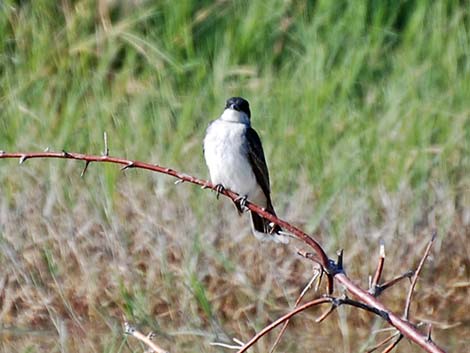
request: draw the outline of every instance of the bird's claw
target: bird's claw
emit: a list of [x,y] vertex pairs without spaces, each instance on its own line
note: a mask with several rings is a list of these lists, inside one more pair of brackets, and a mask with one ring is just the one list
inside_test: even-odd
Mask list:
[[216,184],[214,190],[215,188],[216,194],[216,198],[219,199],[219,195],[225,191],[225,187],[221,184]]
[[275,233],[276,224],[274,222],[270,222],[268,225],[269,230],[268,228],[269,235],[270,233],[271,235]]
[[240,196],[235,199],[234,201],[240,213],[246,212],[248,209],[246,205],[247,201],[247,195],[243,195],[245,196]]

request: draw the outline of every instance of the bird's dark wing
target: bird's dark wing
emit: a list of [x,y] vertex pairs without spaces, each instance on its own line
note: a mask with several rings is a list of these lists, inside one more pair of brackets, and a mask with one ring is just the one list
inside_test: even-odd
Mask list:
[[263,150],[260,138],[259,137],[255,130],[248,126],[245,133],[246,137],[247,148],[248,154],[248,158],[258,183],[262,189],[268,201],[268,205],[272,204],[271,203],[270,196],[270,185],[269,174]]

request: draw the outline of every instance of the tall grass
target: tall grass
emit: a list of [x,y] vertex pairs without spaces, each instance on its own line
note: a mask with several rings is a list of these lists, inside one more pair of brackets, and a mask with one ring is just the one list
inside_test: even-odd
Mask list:
[[[64,150],[98,153],[103,149],[102,134],[108,132],[111,154],[168,165],[202,177],[207,176],[200,146],[206,125],[220,114],[227,96],[242,95],[251,102],[254,127],[260,132],[270,168],[274,201],[279,214],[316,234],[331,252],[345,247],[351,274],[363,279],[374,269],[369,257],[381,239],[390,250],[391,276],[412,267],[431,227],[440,229],[433,272],[423,279],[421,318],[441,322],[437,334],[453,350],[463,349],[468,323],[463,322],[463,302],[468,293],[470,205],[470,9],[461,1],[260,1],[46,1],[3,1],[0,6],[0,150]],[[2,160],[0,167],[0,232],[3,302],[0,311],[2,350],[41,351],[41,344],[63,351],[124,351],[119,325],[121,312],[160,332],[165,345],[177,351],[215,351],[206,344],[225,329],[228,335],[248,336],[287,309],[311,271],[289,249],[258,243],[250,237],[246,219],[237,219],[231,206],[187,185],[174,187],[167,178],[132,171],[123,175],[111,167],[93,166],[82,181],[77,164],[60,162],[28,162],[23,168]],[[285,339],[284,350],[297,351],[334,341],[346,351],[358,349],[369,333],[368,317],[343,311],[350,322],[361,322],[362,329],[349,328],[350,338],[336,333],[337,321],[314,327],[319,336],[294,329],[305,326],[312,333],[311,317],[299,319]],[[399,310],[404,288],[385,297]]]

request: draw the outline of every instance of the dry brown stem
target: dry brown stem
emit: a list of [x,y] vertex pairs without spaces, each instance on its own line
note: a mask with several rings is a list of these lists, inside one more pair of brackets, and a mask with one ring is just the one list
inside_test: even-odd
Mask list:
[[[405,311],[405,318],[401,318],[390,311],[372,295],[351,280],[344,272],[341,265],[342,253],[338,257],[338,262],[331,260],[317,241],[307,234],[289,223],[267,212],[262,208],[250,202],[246,202],[246,207],[279,226],[312,248],[318,261],[326,272],[328,277],[328,294],[332,294],[334,281],[341,284],[356,299],[355,303],[360,303],[364,309],[374,312],[382,317],[393,326],[404,336],[418,345],[426,351],[434,353],[445,351],[429,339],[428,335],[424,335],[413,325],[408,320],[412,293],[419,273],[430,249],[430,243],[416,272],[408,296]],[[54,158],[80,160],[85,161],[85,169],[81,174],[85,174],[88,165],[93,162],[120,164],[125,166],[121,169],[139,168],[170,175],[180,180],[216,190],[216,186],[204,180],[164,167],[152,164],[108,156],[107,140],[105,145],[105,155],[101,156],[64,152],[12,153],[0,152],[0,159],[17,158],[22,163],[29,159],[44,158]],[[275,327],[293,316],[309,307],[323,303],[332,302],[332,298],[320,298],[305,304],[297,308],[268,326],[250,340],[252,344]],[[234,201],[240,196],[234,192],[226,189],[217,191]],[[245,351],[248,347],[240,352]]]
[[409,315],[411,303],[412,295],[417,282],[418,277],[421,271],[425,261],[427,258],[436,236],[437,235],[436,230],[434,230],[431,239],[428,244],[419,264],[418,267],[414,273],[412,280],[407,297],[405,306],[404,317],[407,321],[409,319]]

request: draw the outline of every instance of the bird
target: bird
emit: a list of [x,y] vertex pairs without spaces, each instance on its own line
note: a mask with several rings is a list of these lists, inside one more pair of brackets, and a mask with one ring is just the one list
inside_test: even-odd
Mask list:
[[[251,114],[249,102],[241,97],[231,97],[226,102],[223,112],[218,119],[211,122],[207,128],[203,143],[203,153],[209,172],[211,181],[219,191],[227,188],[241,195],[234,203],[241,215],[247,200],[262,207],[272,215],[276,215],[271,198],[270,182],[268,169],[261,141],[259,135],[251,126]],[[256,212],[250,211],[252,232],[259,240],[272,240],[278,243],[288,243],[288,236],[282,234],[281,227],[260,216]]]

